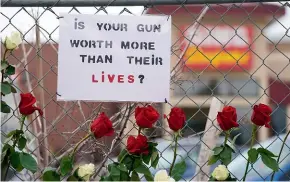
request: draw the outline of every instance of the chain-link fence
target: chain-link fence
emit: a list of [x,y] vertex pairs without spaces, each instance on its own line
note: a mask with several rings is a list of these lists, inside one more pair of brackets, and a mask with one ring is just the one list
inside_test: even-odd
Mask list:
[[[261,145],[277,154],[279,150],[285,135],[290,129],[289,123],[290,103],[289,89],[290,85],[290,35],[288,31],[290,26],[289,2],[261,1],[175,0],[97,0],[1,0],[1,32],[3,37],[15,29],[23,34],[23,42],[16,51],[9,55],[8,61],[16,67],[16,74],[8,78],[15,87],[18,93],[3,98],[12,108],[13,112],[1,115],[1,134],[3,143],[8,132],[19,127],[19,112],[17,108],[19,102],[19,92],[30,92],[38,99],[37,105],[44,110],[43,118],[35,114],[27,118],[24,126],[28,145],[24,150],[34,155],[38,163],[38,171],[34,174],[27,171],[17,172],[11,168],[7,176],[12,180],[40,180],[45,168],[50,166],[57,168],[61,157],[71,152],[74,145],[88,132],[91,121],[102,111],[110,116],[117,133],[113,136],[98,140],[89,140],[82,144],[76,158],[76,163],[80,164],[92,162],[98,166],[103,166],[96,176],[96,180],[106,173],[106,165],[114,160],[124,146],[128,135],[137,134],[137,129],[134,118],[134,109],[138,104],[143,105],[145,103],[102,103],[78,101],[74,102],[56,102],[57,92],[57,73],[58,37],[60,13],[83,14],[100,14],[129,15],[135,16],[142,15],[167,15],[172,17],[171,78],[171,101],[163,104],[151,104],[160,112],[160,118],[154,128],[143,132],[151,139],[159,142],[158,148],[161,158],[158,165],[159,169],[168,169],[172,160],[172,150],[170,141],[172,135],[162,114],[168,114],[171,108],[175,106],[182,108],[185,112],[187,117],[186,126],[182,129],[183,139],[179,141],[178,152],[186,161],[187,169],[183,176],[183,180],[194,180],[197,175],[201,173],[208,175],[207,168],[207,161],[200,162],[199,156],[201,148],[213,149],[214,145],[224,142],[223,135],[216,137],[220,129],[213,131],[215,119],[209,113],[214,111],[214,107],[220,104],[232,105],[237,108],[238,121],[241,129],[233,131],[231,138],[240,133],[236,141],[236,151],[233,162],[229,166],[230,172],[240,180],[243,175],[243,167],[246,161],[244,156],[250,144],[252,126],[250,120],[253,104],[264,103],[270,105],[273,110],[271,117],[271,130],[261,126],[257,131],[256,145]],[[275,180],[290,181],[290,143],[289,138],[280,159],[280,170],[276,175]],[[249,173],[250,179],[269,180],[272,172],[257,161]],[[209,140],[207,133],[216,141]],[[147,94],[155,94],[153,90]]]

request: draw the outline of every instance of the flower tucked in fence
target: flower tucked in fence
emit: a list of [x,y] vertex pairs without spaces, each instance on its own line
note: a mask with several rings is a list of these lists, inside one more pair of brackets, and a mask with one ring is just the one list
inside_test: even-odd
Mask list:
[[[170,113],[169,116],[168,120],[169,128],[174,131],[176,132],[184,127],[186,118],[185,115],[184,111],[182,109],[175,107],[173,108],[172,108]],[[165,114],[164,116],[166,118],[167,118]]]
[[265,124],[265,127],[270,128],[270,127],[269,123],[271,119],[270,116],[271,112],[272,114],[272,110],[268,105],[262,104],[258,104],[260,105],[255,105],[253,109],[253,113],[251,119],[254,124],[258,126],[264,126]]
[[237,127],[240,125],[237,122],[237,117],[236,108],[235,108],[231,106],[227,106],[223,108],[222,112],[218,112],[217,119],[219,125],[223,131],[227,131],[235,127]]
[[146,107],[137,107],[135,110],[135,117],[137,125],[141,128],[152,128],[154,123],[158,120],[159,116],[159,114],[157,110],[150,105]]
[[79,167],[77,171],[77,175],[81,178],[87,181],[88,181],[92,174],[94,174],[95,169],[95,165],[91,163],[90,164],[86,164]]
[[102,112],[91,124],[91,131],[94,135],[96,138],[100,138],[104,136],[112,136],[114,133],[114,131],[112,123],[110,119],[108,118],[104,112]]
[[226,166],[224,165],[218,165],[218,167],[216,167],[212,173],[212,177],[217,180],[219,181],[223,181],[227,180],[229,176],[229,172]]
[[36,110],[41,114],[39,115],[43,115],[43,113],[41,109],[37,107],[34,106],[34,105],[36,102],[36,98],[30,93],[26,93],[24,94],[20,94],[21,98],[21,100],[19,104],[19,110],[21,114],[26,116],[31,114],[35,112]]
[[175,180],[169,176],[166,170],[160,170],[157,172],[156,173],[154,177],[154,182],[175,182]]
[[132,136],[129,136],[127,142],[127,149],[129,153],[137,155],[143,154],[144,155],[148,155],[149,151],[149,147],[148,145],[147,138],[144,136],[139,134],[136,138]]
[[5,38],[4,44],[6,48],[6,49],[11,50],[15,49],[17,48],[20,43],[21,45],[22,39],[20,33],[17,31],[13,32],[12,31],[11,35]]

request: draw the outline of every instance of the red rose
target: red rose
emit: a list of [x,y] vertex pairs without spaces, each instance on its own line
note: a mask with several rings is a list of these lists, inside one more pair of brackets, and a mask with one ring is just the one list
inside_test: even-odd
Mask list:
[[255,105],[253,109],[253,111],[251,119],[253,123],[259,126],[261,126],[265,125],[265,127],[270,128],[270,127],[269,123],[271,119],[270,116],[271,112],[272,114],[272,110],[268,105],[262,104],[258,104],[260,105]]
[[137,107],[135,110],[135,117],[137,125],[142,128],[152,128],[154,123],[158,120],[159,116],[159,114],[153,107],[149,105],[150,106],[144,107]]
[[138,155],[142,154],[147,155],[149,154],[149,147],[147,142],[147,138],[146,137],[142,135],[138,135],[136,138],[132,136],[129,136],[127,142],[127,149],[129,153],[133,154]]
[[227,106],[223,108],[222,112],[218,112],[217,116],[217,120],[219,125],[222,130],[227,131],[232,128],[237,127],[240,125],[237,122],[237,117],[236,108],[235,108],[231,106]]
[[[170,114],[169,113],[169,118],[167,119],[169,124],[169,128],[173,130],[173,131],[177,131],[183,128],[185,124],[186,119],[184,111],[182,109],[175,107],[173,109],[172,107]],[[166,117],[166,115],[163,116]]]
[[103,112],[92,122],[91,127],[91,132],[93,132],[95,137],[98,138],[100,138],[104,136],[112,136],[114,133],[114,131],[111,120],[108,118],[104,112]]
[[21,98],[19,105],[19,109],[21,114],[26,116],[31,114],[35,111],[37,110],[41,116],[42,114],[43,116],[43,113],[41,109],[37,107],[33,106],[36,102],[36,98],[30,93],[22,94],[22,93],[20,94]]

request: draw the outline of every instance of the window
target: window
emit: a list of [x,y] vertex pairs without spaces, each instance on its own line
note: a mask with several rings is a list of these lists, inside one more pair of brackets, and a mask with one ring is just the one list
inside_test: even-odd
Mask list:
[[174,91],[176,96],[177,95],[202,95],[224,95],[222,96],[229,95],[240,95],[244,97],[254,96],[258,96],[259,86],[258,82],[249,78],[250,79],[242,79],[224,78],[219,80],[217,79],[207,79],[185,80],[181,80],[180,79],[179,84],[176,85]]
[[286,113],[287,115],[286,106],[284,105],[279,105],[276,107],[272,108],[273,110],[271,117],[272,122],[271,122],[273,134],[275,135],[279,134],[286,133],[286,128],[287,118]]

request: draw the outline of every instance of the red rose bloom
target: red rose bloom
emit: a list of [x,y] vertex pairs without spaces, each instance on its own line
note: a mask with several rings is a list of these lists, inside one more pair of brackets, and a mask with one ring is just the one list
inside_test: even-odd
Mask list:
[[21,114],[26,116],[31,114],[35,112],[37,110],[41,116],[42,114],[43,116],[43,113],[41,109],[37,107],[33,106],[36,102],[36,98],[30,93],[22,94],[22,93],[20,94],[21,98],[19,105],[19,110]]
[[137,107],[135,110],[135,117],[137,125],[142,128],[152,128],[154,123],[158,120],[159,116],[159,114],[153,107],[149,105],[150,106],[144,107]]
[[114,134],[114,130],[112,124],[112,123],[109,118],[108,118],[104,112],[102,112],[92,123],[90,129],[91,127],[91,132],[93,132],[93,133],[96,138],[100,138],[104,136],[112,136]]
[[237,122],[237,117],[236,108],[235,108],[231,106],[227,106],[223,108],[222,112],[218,112],[217,116],[217,120],[220,127],[223,131],[227,131],[231,129],[231,128],[238,127],[239,125]]
[[[173,130],[173,131],[177,131],[183,128],[185,124],[186,119],[184,111],[182,109],[175,107],[173,109],[172,107],[170,114],[169,113],[169,118],[166,120],[168,120],[169,128]],[[166,118],[166,115],[163,116]]]
[[133,154],[138,155],[142,154],[147,155],[149,154],[149,148],[148,144],[147,139],[146,137],[142,135],[138,135],[136,138],[132,136],[129,136],[127,142],[127,149],[129,153]]
[[269,123],[271,119],[270,116],[271,112],[272,114],[272,110],[268,105],[262,104],[258,104],[260,105],[255,105],[253,109],[253,111],[251,119],[253,123],[259,126],[261,126],[265,125],[265,127],[270,128],[270,127]]

